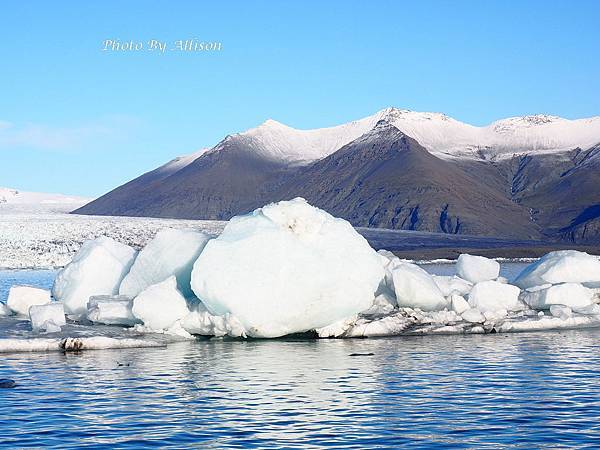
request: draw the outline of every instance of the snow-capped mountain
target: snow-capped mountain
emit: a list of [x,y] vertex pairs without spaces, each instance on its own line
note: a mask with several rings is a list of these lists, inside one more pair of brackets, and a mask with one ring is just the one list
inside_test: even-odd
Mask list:
[[379,120],[385,119],[389,110],[386,109],[368,117],[337,126],[310,130],[299,130],[270,119],[255,128],[229,136],[211,150],[213,152],[218,152],[235,142],[236,146],[242,146],[255,154],[267,160],[281,162],[292,165],[302,165],[325,157],[372,129]]
[[[311,130],[299,130],[271,120],[245,132],[229,135],[210,150],[197,152],[172,161],[131,181],[77,210],[81,214],[121,215],[225,220],[234,215],[247,212],[268,202],[296,196],[307,196],[315,204],[349,219],[356,225],[389,227],[415,230],[498,235],[500,222],[515,224],[505,235],[512,237],[540,237],[588,240],[600,239],[600,198],[600,177],[597,172],[595,144],[600,143],[600,117],[572,120],[546,115],[525,116],[500,120],[482,127],[466,124],[440,113],[425,113],[388,108],[371,116],[338,126]],[[570,186],[576,186],[568,205],[555,204],[556,199],[569,199]],[[401,135],[411,139],[410,145],[400,145]]]
[[600,141],[600,117],[572,120],[546,115],[536,115],[503,119],[481,128],[461,122],[441,113],[419,112],[394,108],[386,108],[371,116],[333,127],[305,130],[296,129],[270,119],[255,128],[229,136],[213,148],[211,152],[221,151],[233,142],[262,158],[287,164],[307,164],[325,157],[369,131],[381,120],[387,121],[407,135],[412,137],[433,154],[443,157],[489,158],[494,159],[531,152],[551,152],[572,150],[577,147],[588,148]]
[[47,212],[52,211],[57,211],[68,212],[81,206],[92,200],[88,198],[59,194],[31,192],[27,192],[9,188],[0,187],[0,211],[38,210]]

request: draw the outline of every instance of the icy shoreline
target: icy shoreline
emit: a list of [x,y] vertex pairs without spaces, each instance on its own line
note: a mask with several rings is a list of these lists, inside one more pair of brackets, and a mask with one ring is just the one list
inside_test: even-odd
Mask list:
[[202,231],[210,235],[220,234],[226,222],[168,219],[73,215],[65,213],[36,213],[6,212],[0,209],[0,269],[54,269],[61,268],[68,264],[86,240],[94,239],[100,236],[106,236],[137,249],[143,247],[162,228],[191,229]]
[[[90,216],[51,212],[42,213],[6,211],[0,207],[0,270],[37,269],[59,269],[68,264],[86,240],[94,239],[103,235],[139,250],[163,228],[187,229],[201,231],[214,236],[220,234],[227,222],[223,221],[166,219],[134,217]],[[426,240],[427,233],[407,232],[395,230],[358,229],[356,229],[377,245],[381,240],[381,247],[388,248],[383,238],[389,235],[414,236],[415,240]],[[457,259],[439,258],[427,259],[417,258],[404,258],[418,264],[453,264]],[[494,259],[500,262],[532,262],[538,258],[507,258],[499,257]]]

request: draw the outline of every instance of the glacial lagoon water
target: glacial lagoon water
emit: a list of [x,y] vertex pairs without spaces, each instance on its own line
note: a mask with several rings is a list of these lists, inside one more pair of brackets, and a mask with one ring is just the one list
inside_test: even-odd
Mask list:
[[[285,339],[271,340],[239,340],[201,339],[154,349],[101,350],[70,354],[55,353],[9,354],[0,355],[0,378],[11,378],[18,384],[12,389],[0,389],[0,448],[46,447],[133,448],[142,447],[253,448],[432,448],[534,448],[539,446],[597,448],[600,444],[600,329],[529,333],[332,340]],[[0,272],[0,300],[4,301],[8,285],[25,283],[49,287],[55,274],[50,271]],[[450,270],[448,265],[427,268],[438,273]],[[504,264],[503,274],[519,269]]]

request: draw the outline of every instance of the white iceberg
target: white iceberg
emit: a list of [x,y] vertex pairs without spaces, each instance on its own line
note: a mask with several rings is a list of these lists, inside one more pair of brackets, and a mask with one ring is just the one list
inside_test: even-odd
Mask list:
[[91,296],[88,302],[87,309],[87,317],[91,322],[109,325],[117,325],[130,326],[141,322],[132,313],[133,302],[129,297],[119,295],[115,296],[107,295]]
[[516,278],[513,283],[523,289],[525,289],[546,284],[571,283],[591,283],[600,282],[600,260],[596,257],[583,252],[572,250],[564,250],[551,252],[545,255],[537,261],[526,267]]
[[516,311],[522,309],[523,305],[519,300],[520,289],[515,286],[494,281],[486,281],[475,284],[468,297],[468,303],[472,308],[476,308],[483,313],[487,311],[491,312],[502,311]]
[[29,309],[29,317],[33,331],[39,331],[56,332],[60,331],[62,326],[66,325],[66,321],[63,303],[54,302],[49,304],[39,305],[32,305]]
[[477,256],[466,254],[461,254],[458,259],[456,265],[456,271],[458,276],[463,279],[475,284],[484,281],[494,280],[499,277],[500,266],[498,262],[481,256]]
[[594,295],[594,291],[578,283],[565,283],[561,284],[557,284],[547,288],[538,290],[531,292],[525,292],[522,296],[523,301],[532,308],[538,310],[548,310],[553,305],[561,305],[568,306],[572,308],[583,308],[593,304]]
[[14,313],[23,316],[29,316],[29,308],[34,305],[44,305],[51,302],[51,296],[49,291],[42,289],[29,286],[21,286],[15,285],[10,288],[7,303],[7,307]]
[[158,283],[172,275],[176,276],[178,288],[185,298],[193,296],[190,284],[193,265],[204,248],[210,238],[207,234],[191,230],[180,230],[167,228],[158,232],[154,238],[141,250],[129,272],[122,281],[119,290],[120,294],[133,298],[150,285]]
[[143,323],[146,329],[156,331],[165,331],[170,329],[176,325],[176,323],[186,317],[190,313],[185,299],[181,293],[177,290],[177,281],[174,275],[161,282],[150,286],[140,293],[133,301],[132,311],[133,315]]
[[100,237],[93,240],[85,242],[79,251],[68,265],[58,273],[53,288],[53,295],[57,301],[61,301],[64,305],[66,313],[80,316],[85,314],[89,298],[94,295],[114,295],[118,294],[119,285],[133,264],[137,252],[132,248],[106,237]]
[[399,264],[394,268],[392,273],[397,302],[400,307],[418,308],[425,311],[439,310],[448,306],[448,302],[431,275],[417,265],[403,262]]
[[321,328],[367,309],[372,305],[375,293],[384,275],[381,258],[349,223],[310,205],[302,198],[267,205],[250,214],[231,219],[220,236],[208,242],[194,266],[192,277],[192,289],[213,315],[232,314],[243,326],[248,336],[259,337],[274,337]]

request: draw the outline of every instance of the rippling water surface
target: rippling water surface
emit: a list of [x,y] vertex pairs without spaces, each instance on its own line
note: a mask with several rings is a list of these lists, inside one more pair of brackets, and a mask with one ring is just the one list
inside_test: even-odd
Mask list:
[[494,335],[436,336],[341,340],[201,340],[170,345],[160,349],[92,351],[75,354],[46,353],[1,355],[0,378],[12,378],[18,383],[14,389],[0,389],[0,446],[7,448],[51,446],[59,448],[88,446],[93,448],[157,446],[211,448],[302,448],[342,447],[346,448],[451,447],[586,447],[600,447],[600,329],[572,331]]

